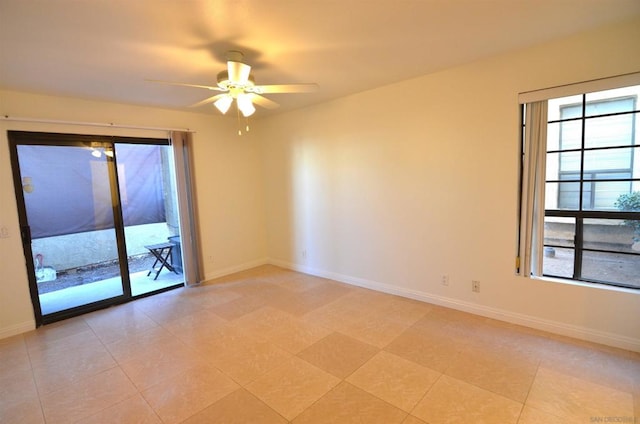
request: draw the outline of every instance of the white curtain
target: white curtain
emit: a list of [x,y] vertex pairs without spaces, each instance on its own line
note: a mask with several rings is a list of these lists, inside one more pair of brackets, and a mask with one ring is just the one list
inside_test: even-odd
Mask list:
[[544,230],[546,153],[547,137],[547,100],[526,104],[526,110],[524,144],[524,152],[522,176],[519,235],[518,274],[527,277],[534,275],[542,276],[542,258]]
[[183,269],[185,277],[185,284],[189,286],[198,285],[201,281],[202,273],[200,267],[200,252],[197,234],[197,226],[195,210],[195,202],[191,174],[191,154],[192,134],[188,132],[172,131],[171,136],[171,144],[173,145],[178,203]]

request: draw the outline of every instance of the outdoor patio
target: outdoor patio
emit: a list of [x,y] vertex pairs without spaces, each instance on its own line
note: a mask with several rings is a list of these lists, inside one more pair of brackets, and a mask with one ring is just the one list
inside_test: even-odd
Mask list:
[[[39,295],[43,315],[52,313],[78,306],[118,296],[122,294],[121,276],[117,276],[85,284],[75,285],[58,290]],[[179,284],[184,282],[184,275],[171,272],[163,268],[156,280],[153,279],[154,273],[147,277],[147,270],[137,272],[130,274],[131,287],[133,297],[146,293]]]

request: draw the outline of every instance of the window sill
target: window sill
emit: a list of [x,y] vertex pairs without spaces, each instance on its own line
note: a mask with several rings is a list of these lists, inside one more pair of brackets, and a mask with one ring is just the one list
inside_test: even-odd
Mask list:
[[603,284],[595,283],[588,283],[570,279],[566,279],[554,277],[540,276],[532,276],[529,278],[539,281],[553,283],[557,283],[587,288],[592,289],[604,290],[625,293],[631,294],[640,295],[640,288],[634,289]]

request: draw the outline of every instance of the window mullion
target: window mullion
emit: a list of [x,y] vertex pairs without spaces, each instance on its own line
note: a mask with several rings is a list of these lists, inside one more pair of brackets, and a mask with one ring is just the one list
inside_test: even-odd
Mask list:
[[[586,114],[586,94],[583,94],[582,99],[581,134],[580,170],[579,193],[579,210],[581,213],[584,209],[584,178],[585,158],[586,134],[586,122],[585,118]],[[575,225],[574,246],[574,279],[580,280],[582,275],[582,261],[583,253],[582,249],[583,245],[583,221],[582,217],[576,217]],[[591,192],[593,192],[593,187],[591,187]]]
[[583,236],[583,217],[576,217],[575,224],[574,247],[574,274],[573,278],[579,281],[582,277],[582,268],[583,246],[584,237]]
[[583,94],[582,99],[582,108],[581,131],[581,140],[580,163],[580,171],[579,194],[579,210],[582,211],[584,210],[584,167],[585,151],[584,151],[586,143],[585,142],[586,120],[585,122],[586,108],[586,94]]

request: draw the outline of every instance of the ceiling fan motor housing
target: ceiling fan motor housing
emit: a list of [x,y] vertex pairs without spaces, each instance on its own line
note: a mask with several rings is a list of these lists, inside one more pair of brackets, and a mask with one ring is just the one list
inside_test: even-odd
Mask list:
[[226,90],[230,90],[232,88],[244,88],[253,87],[255,84],[255,80],[253,74],[250,74],[247,81],[243,84],[236,82],[234,82],[229,79],[229,75],[227,69],[218,73],[217,78],[217,83],[218,87]]

